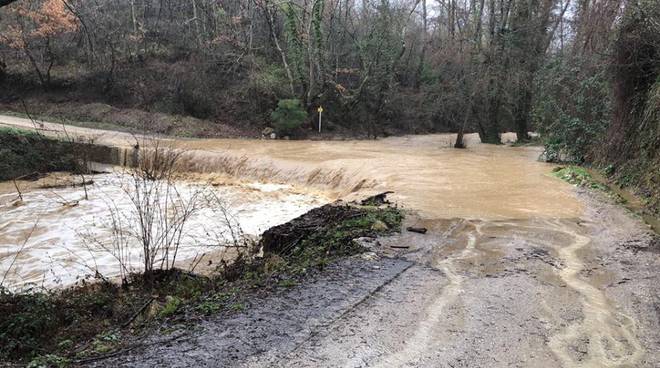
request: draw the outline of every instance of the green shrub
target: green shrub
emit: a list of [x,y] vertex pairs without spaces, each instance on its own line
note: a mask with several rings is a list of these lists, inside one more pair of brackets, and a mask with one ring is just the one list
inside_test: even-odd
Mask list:
[[597,69],[593,69],[583,61],[577,60],[568,62],[561,60],[555,60],[539,73],[536,80],[537,95],[533,113],[534,122],[543,139],[546,148],[545,159],[551,162],[567,162],[582,163],[589,160],[594,150],[594,143],[599,142],[603,137],[610,120],[611,113],[610,88],[605,72]]
[[605,192],[609,192],[609,188],[605,185],[601,183],[594,179],[590,173],[585,169],[581,167],[577,166],[567,166],[569,167],[557,168],[554,170],[553,175],[569,183],[580,187],[584,187],[601,190]]
[[298,99],[284,99],[279,101],[278,106],[271,115],[275,128],[280,135],[289,134],[303,123],[307,116],[306,112]]
[[0,289],[0,311],[2,315],[0,319],[0,360],[34,354],[40,346],[44,337],[50,335],[55,328],[60,324],[60,317],[57,313],[59,306],[47,294],[39,293],[13,294]]
[[183,302],[181,299],[175,296],[168,296],[167,301],[160,312],[159,315],[161,318],[165,318],[174,315],[179,309]]

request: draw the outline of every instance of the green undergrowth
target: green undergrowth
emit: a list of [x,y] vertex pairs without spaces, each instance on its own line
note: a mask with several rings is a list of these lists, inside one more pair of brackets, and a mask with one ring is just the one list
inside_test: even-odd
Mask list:
[[309,268],[322,267],[335,258],[343,256],[353,255],[362,251],[362,247],[352,240],[367,236],[374,236],[395,231],[399,231],[403,217],[402,212],[396,208],[388,207],[384,209],[373,207],[363,207],[357,216],[334,223],[329,224],[306,235],[299,242],[286,256],[292,266],[291,271],[298,273],[304,272]]
[[578,166],[568,166],[564,167],[558,167],[553,170],[553,175],[558,178],[578,187],[587,188],[601,192],[613,198],[617,203],[625,203],[624,199],[612,192],[608,185],[595,179],[591,173],[585,168]]
[[[35,289],[15,294],[0,287],[0,360],[35,367],[58,367],[81,363],[126,347],[137,336],[154,329],[160,329],[162,333],[171,333],[176,327],[209,315],[241,313],[250,307],[252,297],[271,290],[293,288],[300,284],[310,273],[319,272],[337,259],[361,252],[362,248],[353,239],[365,236],[380,236],[400,230],[403,213],[394,207],[356,206],[339,206],[327,205],[314,210],[286,224],[271,229],[265,233],[261,245],[265,251],[263,258],[245,252],[229,265],[222,265],[210,276],[202,276],[178,270],[157,271],[150,275],[133,275],[128,284],[121,286],[105,282],[87,283],[62,290],[49,290]],[[266,236],[283,231],[295,237],[295,242],[289,242],[294,238]]]
[[568,166],[564,167],[558,167],[553,170],[553,175],[569,183],[580,187],[584,187],[609,192],[610,190],[608,186],[594,179],[593,177],[585,168],[577,166]]
[[646,212],[660,218],[660,159],[655,158],[655,162],[631,162],[615,168],[612,164],[604,169],[604,175],[611,181],[622,189],[627,190],[633,193],[639,198],[643,205]]
[[569,183],[579,187],[586,188],[598,191],[604,194],[619,204],[626,204],[627,200],[614,190],[605,182],[604,178],[599,175],[594,176],[588,169],[578,166],[567,166],[565,167],[558,167],[553,170],[553,175]]

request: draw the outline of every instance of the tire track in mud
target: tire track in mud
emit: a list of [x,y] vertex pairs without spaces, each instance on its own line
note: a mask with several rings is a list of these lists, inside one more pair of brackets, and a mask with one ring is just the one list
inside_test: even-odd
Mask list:
[[401,270],[391,277],[369,292],[363,297],[346,309],[335,318],[316,327],[306,338],[301,341],[290,351],[280,360],[285,360],[291,357],[302,348],[310,341],[324,331],[328,330],[332,326],[336,324],[350,314],[354,312],[364,304],[376,294],[380,292],[386,287],[391,284],[397,279],[399,278],[416,264],[411,262]]
[[[463,290],[462,285],[466,276],[461,275],[454,263],[473,257],[477,252],[476,247],[478,236],[481,235],[480,224],[465,223],[474,229],[468,231],[466,235],[466,245],[457,255],[448,257],[440,261],[434,260],[431,266],[442,271],[446,276],[448,283],[444,286],[439,294],[434,298],[426,309],[425,318],[419,322],[418,326],[413,336],[407,340],[404,348],[392,354],[383,356],[375,366],[392,367],[399,367],[408,365],[421,356],[426,352],[429,342],[433,340],[434,330],[441,322],[446,307],[458,299]],[[456,228],[448,230],[449,233],[453,232]]]
[[[583,279],[580,275],[586,265],[577,253],[591,244],[591,238],[572,229],[570,224],[558,220],[552,221],[546,220],[538,225],[533,225],[509,222],[499,224],[527,232],[526,236],[530,242],[543,244],[555,249],[563,267],[556,271],[561,280],[570,288],[579,294],[581,299],[583,319],[569,325],[549,339],[548,346],[560,362],[562,367],[569,368],[620,368],[635,367],[641,360],[644,354],[644,350],[635,333],[637,328],[634,320],[612,306],[604,292]],[[544,242],[533,236],[542,232],[553,233],[572,239],[570,243],[564,245],[557,241],[551,242]],[[579,343],[586,341],[588,348],[583,357],[577,358],[571,354]],[[554,323],[561,323],[560,317]],[[562,236],[555,236],[559,240]]]
[[[464,220],[448,231],[447,238],[465,236],[465,246],[455,255],[436,261],[431,265],[444,273],[448,282],[429,304],[413,335],[407,340],[403,349],[381,357],[376,365],[380,367],[399,367],[409,365],[426,353],[434,337],[434,331],[442,322],[446,308],[457,300],[463,292],[463,283],[469,276],[463,276],[459,270],[459,263],[479,255],[481,251],[476,248],[484,234],[482,227],[489,225],[500,227],[508,227],[507,232],[523,238],[530,243],[555,249],[561,264],[555,271],[561,280],[579,295],[583,318],[569,325],[550,337],[547,346],[564,368],[620,368],[635,367],[641,360],[644,355],[644,350],[636,336],[637,327],[634,320],[615,308],[601,290],[579,276],[586,265],[577,253],[590,245],[592,239],[573,229],[575,224],[549,220],[501,222],[480,222]],[[588,349],[584,356],[578,357],[572,354],[578,344],[587,340]],[[541,238],[544,233],[553,235],[550,242]],[[555,324],[559,326],[562,320],[561,316]]]
[[[633,319],[613,308],[603,292],[580,277],[580,273],[584,268],[584,264],[577,253],[591,243],[591,239],[574,231],[567,225],[556,222],[557,230],[573,237],[574,241],[570,245],[556,249],[564,267],[558,273],[560,277],[566,284],[580,295],[584,317],[582,321],[571,324],[559,333],[551,337],[548,345],[564,367],[571,368],[613,368],[634,367],[641,359],[644,354],[644,350],[635,335],[636,325]],[[579,339],[588,339],[588,350],[585,359],[575,359],[570,353],[571,348]]]

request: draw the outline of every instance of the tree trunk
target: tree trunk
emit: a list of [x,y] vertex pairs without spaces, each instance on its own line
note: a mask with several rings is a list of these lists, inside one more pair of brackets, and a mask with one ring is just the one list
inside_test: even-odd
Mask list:
[[499,126],[499,111],[501,102],[499,97],[494,93],[488,100],[488,116],[490,120],[483,131],[480,136],[482,143],[493,144],[501,144]]
[[414,83],[415,88],[418,90],[421,84],[421,79],[423,71],[427,48],[427,34],[428,30],[427,13],[427,5],[426,0],[422,0],[422,7],[423,27],[423,31],[421,37],[421,49],[419,61],[416,72]]
[[274,18],[272,13],[269,7],[269,3],[265,1],[264,7],[267,17],[267,21],[272,39],[274,45],[281,57],[282,61],[289,83],[290,91],[292,96],[295,95],[294,81],[292,73],[289,65],[287,61],[287,58],[285,53],[281,47],[275,31],[274,24]]
[[[517,137],[517,141],[520,142],[528,141],[530,138],[528,132],[528,121],[530,117],[530,113],[532,101],[531,86],[525,86],[520,89],[516,108],[516,112],[514,115],[514,121]],[[532,83],[531,77],[526,82]]]

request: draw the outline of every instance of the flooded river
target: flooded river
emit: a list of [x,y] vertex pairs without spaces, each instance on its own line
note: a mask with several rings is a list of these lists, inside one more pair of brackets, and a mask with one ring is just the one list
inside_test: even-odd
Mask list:
[[[430,229],[427,235],[404,233],[389,240],[410,250],[400,256],[413,264],[377,288],[367,303],[360,302],[340,320],[325,322],[324,332],[299,342],[295,350],[251,356],[246,366],[327,366],[355,366],[357,362],[386,367],[421,366],[503,367],[520,366],[566,367],[653,367],[660,359],[652,348],[660,339],[656,323],[647,317],[654,306],[647,293],[660,281],[653,271],[659,259],[626,252],[621,244],[645,242],[645,227],[621,210],[577,194],[575,188],[550,175],[554,165],[539,162],[540,148],[481,145],[476,134],[466,136],[467,150],[451,149],[455,135],[406,136],[367,141],[289,141],[210,139],[204,140],[164,139],[161,143],[185,151],[181,165],[197,179],[219,176],[244,183],[275,184],[276,199],[259,186],[256,199],[246,195],[243,187],[238,197],[257,224],[252,232],[257,234],[260,227],[289,218],[317,203],[339,199],[350,200],[385,191],[392,191],[391,200],[417,214],[408,220]],[[81,203],[70,216],[55,214],[63,209],[40,204],[54,199],[45,192],[30,192],[26,207],[2,207],[0,250],[12,249],[18,238],[11,229],[24,233],[33,219],[43,212],[50,222],[37,235],[41,248],[58,241],[63,223],[89,217],[101,206]],[[67,132],[94,138],[96,142],[122,148],[129,154],[136,139],[126,134],[70,127]],[[155,351],[144,357],[145,367],[162,353]],[[48,134],[59,135],[57,125],[43,125]],[[25,121],[5,118],[5,123],[30,127]],[[645,284],[631,289],[628,282],[635,279]],[[215,327],[209,330],[209,341],[215,340]],[[186,354],[174,354],[183,366]],[[34,256],[45,260],[45,250],[38,251]],[[44,274],[44,269],[33,269],[33,275]],[[228,197],[236,188],[227,188]]]
[[[464,150],[451,149],[456,136],[449,134],[397,137],[368,141],[300,141],[233,139],[161,139],[162,144],[188,151],[185,169],[199,172],[224,173],[236,178],[293,185],[310,192],[317,191],[335,198],[356,198],[363,194],[390,189],[402,205],[435,218],[467,218],[500,219],[542,217],[578,217],[582,211],[581,204],[575,199],[571,186],[548,175],[554,166],[536,161],[542,150],[537,147],[517,147],[481,145],[477,134],[468,134],[465,138],[468,148]],[[122,157],[129,156],[133,145],[145,142],[131,134],[68,126],[67,133],[90,139],[97,143],[123,148],[127,151]],[[34,124],[29,120],[1,115],[0,124],[34,129]],[[39,129],[46,135],[65,136],[61,125],[40,121]],[[507,133],[502,136],[503,143],[515,141],[515,134]]]
[[[0,277],[8,288],[18,290],[30,287],[54,287],[67,286],[86,278],[93,278],[97,273],[111,279],[119,275],[122,259],[128,271],[139,271],[143,265],[138,223],[140,215],[149,215],[146,209],[137,211],[133,177],[120,168],[111,173],[84,177],[95,182],[88,186],[88,200],[82,186],[73,187],[69,185],[75,178],[63,173],[56,176],[65,187],[39,188],[40,183],[18,182],[19,187],[25,186],[22,201],[18,200],[15,189],[7,184],[0,186]],[[218,262],[227,250],[226,246],[242,241],[244,237],[256,237],[269,228],[283,223],[327,202],[327,198],[298,193],[285,185],[235,182],[231,185],[211,180],[199,181],[185,180],[173,184],[169,191],[177,194],[171,197],[167,205],[191,208],[190,215],[185,222],[176,259],[179,267],[186,269],[196,266],[211,270],[208,262]],[[176,226],[167,227],[154,220],[153,236],[158,236]],[[168,219],[173,222],[184,215],[171,215]],[[125,249],[117,248],[124,240],[126,245]],[[46,185],[52,185],[52,180],[44,180]],[[165,196],[158,201],[164,206]],[[120,230],[125,238],[117,237]]]
[[499,219],[542,217],[578,217],[582,211],[581,204],[575,199],[570,186],[548,175],[554,166],[536,161],[542,151],[537,147],[513,147],[481,145],[477,135],[467,135],[468,149],[460,150],[449,148],[453,143],[455,135],[434,135],[399,137],[368,141],[335,141],[329,142],[295,141],[208,140],[176,142],[175,146],[191,151],[189,168],[200,171],[224,171],[230,174],[261,180],[280,182],[310,188],[315,188],[340,198],[355,198],[367,193],[389,190],[394,192],[393,198],[406,207],[421,212],[425,217]]

